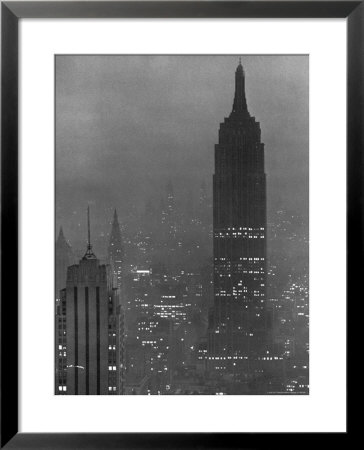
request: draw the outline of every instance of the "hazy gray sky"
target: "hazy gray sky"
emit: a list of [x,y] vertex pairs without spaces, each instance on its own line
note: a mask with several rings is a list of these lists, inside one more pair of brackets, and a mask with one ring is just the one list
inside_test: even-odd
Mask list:
[[[234,92],[234,76],[239,56],[56,56],[56,194],[58,210],[57,222],[63,222],[66,230],[72,209],[86,208],[87,202],[95,203],[95,209],[114,206],[123,211],[133,204],[141,205],[150,196],[159,198],[165,183],[170,179],[174,182],[176,197],[186,195],[189,188],[196,189],[204,178],[210,189],[214,165],[214,145],[217,141],[219,125],[231,111]],[[249,112],[260,122],[265,149],[269,207],[292,209],[307,216],[309,143],[308,124],[308,56],[241,56],[246,75],[246,91]]]

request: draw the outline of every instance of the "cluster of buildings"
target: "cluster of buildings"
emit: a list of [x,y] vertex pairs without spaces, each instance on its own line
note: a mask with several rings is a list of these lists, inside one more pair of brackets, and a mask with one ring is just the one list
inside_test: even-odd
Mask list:
[[[157,215],[153,205],[147,204],[144,224],[137,232],[136,244],[122,235],[116,210],[113,217],[105,264],[98,259],[92,249],[88,209],[88,242],[84,256],[77,262],[61,228],[56,245],[56,320],[55,384],[56,394],[114,395],[243,394],[308,394],[308,277],[305,272],[290,275],[282,288],[271,289],[268,282],[273,279],[277,268],[272,264],[268,265],[267,244],[266,176],[264,166],[264,145],[261,141],[260,125],[248,111],[245,93],[245,74],[240,61],[235,74],[235,93],[232,112],[220,125],[218,143],[215,147],[215,172],[213,176],[213,202],[211,206],[205,183],[200,186],[197,214],[178,214],[172,182],[168,184]],[[197,264],[200,241],[189,242],[187,229],[197,229],[212,245],[212,261]],[[209,226],[209,210],[213,215],[212,226]]]

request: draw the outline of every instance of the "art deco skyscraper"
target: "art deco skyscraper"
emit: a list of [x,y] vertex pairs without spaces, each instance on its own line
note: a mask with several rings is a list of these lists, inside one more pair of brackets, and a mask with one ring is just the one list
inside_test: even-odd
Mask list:
[[219,141],[215,148],[215,172],[213,178],[213,224],[214,232],[213,243],[214,265],[214,305],[213,312],[210,316],[208,353],[209,367],[224,376],[229,376],[235,381],[243,381],[249,378],[257,366],[256,362],[263,351],[266,336],[264,315],[266,296],[266,177],[264,169],[264,145],[261,141],[260,125],[248,111],[245,92],[245,73],[240,61],[235,74],[235,94],[231,115],[220,124]]
[[111,269],[109,265],[101,265],[92,250],[90,239],[89,210],[88,213],[88,241],[87,250],[84,256],[77,265],[73,265],[68,268],[67,275],[66,288],[61,291],[61,306],[56,318],[58,339],[56,341],[58,359],[56,369],[56,393],[72,395],[113,395],[122,393],[123,373],[123,313],[119,303],[118,290],[113,287]]
[[122,272],[124,257],[124,252],[121,233],[116,209],[115,208],[113,219],[112,227],[109,241],[108,252],[108,257],[112,272],[113,276],[114,286],[120,289],[122,284]]

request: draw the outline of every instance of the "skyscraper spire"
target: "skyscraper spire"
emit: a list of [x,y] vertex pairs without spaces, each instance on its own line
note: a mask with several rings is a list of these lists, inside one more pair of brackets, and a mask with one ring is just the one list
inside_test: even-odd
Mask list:
[[88,204],[87,213],[87,220],[88,234],[88,238],[87,249],[83,259],[96,259],[96,257],[92,250],[91,240],[90,225],[90,209]]
[[249,115],[247,107],[245,92],[245,75],[243,67],[241,63],[241,58],[239,58],[239,63],[236,70],[235,75],[235,93],[233,106],[232,113]]
[[114,210],[112,226],[111,235],[114,235],[118,240],[119,238],[121,242],[121,234],[119,222],[116,208]]
[[88,245],[87,249],[90,250],[91,250],[91,246],[90,231],[90,212],[89,205],[87,210],[88,218]]
[[66,240],[64,235],[63,228],[64,227],[60,226],[59,234],[57,240],[57,244],[64,244],[64,242],[67,246],[69,245]]
[[63,228],[64,227],[60,226],[59,234],[57,238],[56,245],[56,252],[60,252],[61,253],[63,252],[67,254],[69,253],[70,255],[72,254],[72,250],[70,245],[66,239],[64,235]]

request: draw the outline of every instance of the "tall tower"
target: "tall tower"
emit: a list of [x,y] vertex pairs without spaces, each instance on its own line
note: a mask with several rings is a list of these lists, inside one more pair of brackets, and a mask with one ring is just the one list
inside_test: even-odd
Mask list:
[[245,93],[245,74],[240,60],[235,75],[235,93],[232,112],[220,125],[218,143],[215,147],[215,172],[213,176],[213,215],[214,291],[214,308],[210,317],[208,353],[209,366],[218,373],[235,381],[242,382],[248,380],[257,367],[257,362],[264,348],[266,332],[264,315],[266,296],[266,177],[264,169],[264,145],[261,141],[260,125],[248,111]]
[[118,290],[113,288],[111,266],[101,265],[93,252],[90,237],[90,223],[88,210],[88,241],[86,253],[77,266],[73,265],[68,268],[67,275],[66,288],[61,291],[61,308],[56,319],[57,327],[56,352],[58,359],[56,369],[56,393],[72,395],[113,395],[122,393],[123,355],[123,314],[119,303]]
[[113,276],[113,282],[116,287],[120,289],[122,284],[122,269],[124,258],[124,251],[122,241],[121,233],[116,208],[114,212],[112,227],[110,235],[108,250],[108,257],[112,272]]

